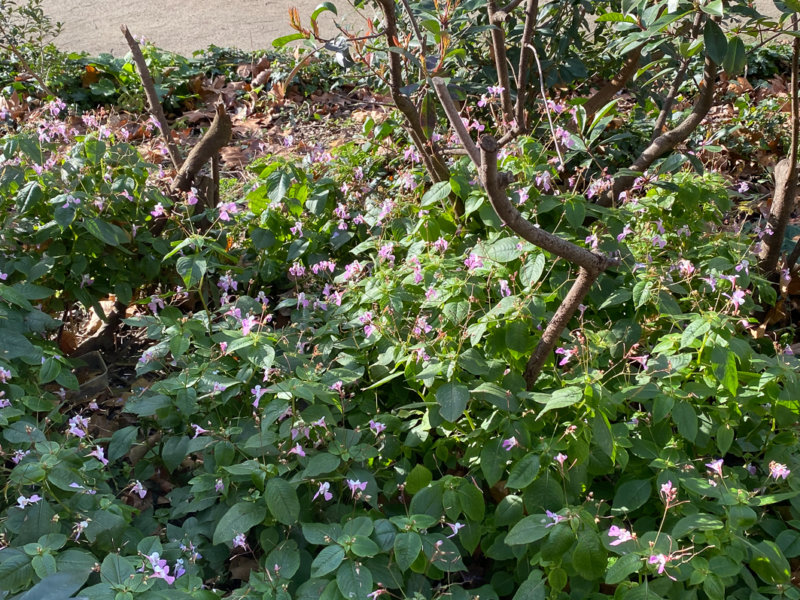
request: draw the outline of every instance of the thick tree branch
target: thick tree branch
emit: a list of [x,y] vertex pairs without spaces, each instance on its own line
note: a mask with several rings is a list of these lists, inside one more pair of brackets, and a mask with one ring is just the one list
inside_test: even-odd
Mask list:
[[[420,155],[427,172],[434,182],[444,181],[448,180],[450,175],[448,167],[434,145],[427,143],[426,138],[421,126],[419,113],[410,98],[402,93],[402,68],[400,55],[390,50],[388,54],[389,62],[389,85],[392,98],[398,109],[404,115],[410,136]],[[383,12],[386,24],[385,32],[388,46],[392,48],[399,48],[397,23],[394,0],[376,0]],[[457,213],[460,208],[456,207]]]
[[165,140],[169,156],[176,169],[180,169],[183,162],[180,152],[172,139],[171,131],[156,92],[154,83],[139,45],[133,37],[125,25],[121,25],[121,30],[131,50],[134,61],[138,68],[148,103],[150,111],[157,121],[162,134]]
[[173,183],[173,190],[188,191],[190,190],[197,174],[203,166],[218,152],[229,143],[232,133],[232,125],[231,120],[225,110],[223,103],[221,101],[216,104],[216,114],[209,128],[198,143],[193,147],[185,162],[181,167]]
[[626,58],[618,74],[589,97],[583,105],[582,105],[586,114],[586,119],[590,122],[595,113],[605,106],[626,84],[637,70],[643,46],[643,45],[630,51],[626,56]]
[[[718,67],[708,56],[705,61],[704,75],[700,85],[700,90],[691,113],[680,123],[672,129],[659,136],[648,145],[629,168],[632,171],[644,172],[656,160],[673,149],[687,138],[700,124],[706,116],[713,104],[715,85]],[[636,178],[630,175],[616,177],[611,193],[601,197],[599,204],[607,206],[612,205],[624,191],[629,190]]]
[[580,267],[577,277],[570,289],[543,332],[538,344],[528,361],[524,374],[524,378],[530,390],[559,339],[561,334],[579,307],[583,299],[599,276],[600,272],[592,272]]
[[432,82],[433,86],[448,119],[462,145],[472,161],[478,167],[481,162],[480,152],[470,136],[464,124],[452,98],[449,93],[447,86],[444,80],[438,77],[433,77]]
[[497,142],[492,136],[486,135],[480,138],[481,163],[479,174],[493,208],[506,226],[524,239],[549,252],[580,266],[578,277],[546,328],[535,350],[527,364],[524,376],[528,389],[532,389],[547,358],[552,351],[561,333],[600,273],[609,267],[618,264],[617,260],[602,254],[589,251],[535,226],[524,218],[508,199],[505,191],[504,178],[497,172]]

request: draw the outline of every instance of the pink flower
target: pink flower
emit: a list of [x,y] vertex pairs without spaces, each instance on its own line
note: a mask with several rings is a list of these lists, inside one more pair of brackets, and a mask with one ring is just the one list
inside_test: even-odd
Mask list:
[[567,349],[560,347],[555,350],[556,354],[564,356],[557,365],[562,366],[566,365],[569,361],[571,357],[577,355],[578,351],[577,347],[575,348]]
[[559,464],[563,469],[563,467],[565,462],[568,458],[568,456],[562,453],[558,453],[554,458]]
[[744,303],[746,295],[746,291],[739,289],[734,290],[732,295],[725,293],[722,294],[727,297],[734,306],[734,312],[738,313],[740,306]]
[[322,496],[325,501],[330,501],[333,496],[330,492],[330,482],[320,482],[318,490],[312,498],[312,502],[320,496]]
[[508,284],[508,281],[504,279],[500,279],[499,282],[500,291],[502,296],[505,297],[511,296],[512,294]]
[[73,530],[74,536],[73,540],[77,542],[79,537],[84,530],[88,527],[88,520],[85,520],[78,522],[74,525]]
[[622,242],[629,234],[633,233],[633,231],[630,225],[631,224],[625,224],[625,225],[621,233],[617,236],[617,240],[618,242]]
[[95,446],[95,449],[90,453],[86,456],[92,456],[101,462],[104,466],[108,465],[109,461],[105,458],[104,449],[99,446]]
[[444,253],[447,249],[449,245],[447,241],[443,237],[439,237],[433,244],[434,249],[439,252]]
[[154,208],[150,213],[153,217],[159,217],[164,215],[165,213],[163,205],[160,202],[156,204]]
[[195,431],[194,436],[191,438],[194,439],[203,434],[208,433],[209,433],[209,430],[207,430],[196,424],[192,424],[191,426],[193,427]]
[[457,523],[446,523],[444,524],[451,528],[452,534],[446,537],[451,538],[458,534],[459,530],[466,526],[465,525],[461,523],[455,522]]
[[464,260],[464,264],[470,272],[476,269],[483,267],[483,263],[480,257],[473,253],[471,253],[468,258]]
[[174,583],[175,577],[169,575],[170,568],[167,564],[166,560],[160,558],[159,553],[155,552],[146,556],[146,557],[150,563],[151,568],[153,569],[153,573],[150,577],[163,579],[170,585]]
[[17,502],[18,507],[22,509],[31,504],[35,504],[43,499],[38,494],[34,494],[28,498],[22,496],[18,497]]
[[251,392],[255,398],[251,405],[255,408],[258,408],[259,402],[262,396],[266,393],[266,389],[262,389],[260,385],[256,385],[251,391]]
[[429,287],[425,294],[426,300],[430,301],[436,299],[436,298],[438,294],[436,290],[432,285],[431,287]]
[[393,265],[395,261],[395,256],[392,252],[394,244],[392,243],[387,243],[381,247],[378,254],[381,260],[385,261]]
[[667,482],[661,485],[660,492],[661,497],[664,503],[668,506],[672,504],[677,498],[677,494],[678,490],[673,485],[671,481],[667,481]]
[[295,454],[298,456],[305,457],[306,455],[305,451],[303,449],[299,443],[297,443],[292,449],[288,451],[288,454]]
[[658,574],[663,574],[667,563],[671,558],[663,554],[658,554],[656,555],[650,555],[648,562],[650,564],[657,564],[658,566],[657,570]]
[[608,544],[611,546],[616,546],[628,541],[633,540],[634,536],[629,532],[625,529],[619,527],[613,524],[608,531],[608,536],[618,538]]
[[502,446],[505,451],[509,451],[515,447],[520,445],[514,436],[509,438],[502,441]]
[[304,266],[300,263],[296,262],[289,268],[289,275],[295,278],[300,278],[305,274],[306,270]]
[[68,422],[69,427],[67,432],[81,439],[86,436],[86,430],[89,424],[89,419],[75,414]]
[[775,461],[769,462],[770,476],[777,480],[778,478],[786,479],[791,472],[785,464],[779,463]]
[[138,496],[142,499],[146,496],[147,492],[143,485],[140,481],[136,480],[134,484],[131,489],[131,492],[140,495]]
[[565,517],[557,514],[549,510],[546,510],[546,516],[553,521],[545,525],[546,528],[551,527],[560,522],[566,519]]
[[722,469],[723,463],[723,459],[718,459],[710,463],[706,463],[705,466],[711,471],[723,478],[723,473]]
[[348,479],[347,484],[354,499],[358,499],[365,490],[367,486],[367,482],[362,482],[359,480],[352,480]]
[[377,436],[386,429],[386,425],[379,422],[373,420],[369,420],[369,426],[370,430]]
[[243,533],[238,533],[233,539],[233,548],[242,548],[244,551],[249,549],[248,545],[246,541],[246,535]]
[[223,221],[228,221],[231,219],[230,214],[235,214],[239,212],[238,208],[234,202],[227,202],[219,205],[219,219]]
[[224,489],[224,483],[222,479],[217,479],[215,483],[215,492],[219,493],[223,491]]

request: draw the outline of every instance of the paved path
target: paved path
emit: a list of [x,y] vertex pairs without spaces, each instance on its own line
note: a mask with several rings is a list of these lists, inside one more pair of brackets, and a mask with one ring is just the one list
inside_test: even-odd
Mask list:
[[[192,51],[205,48],[212,44],[252,50],[270,47],[273,39],[291,33],[288,10],[293,6],[298,7],[302,25],[308,28],[310,15],[322,0],[133,0],[43,0],[42,7],[51,18],[64,24],[63,32],[55,42],[64,51],[86,51],[92,54],[109,52],[121,57],[129,50],[120,31],[120,24],[126,24],[134,35],[142,35],[162,48],[190,56]],[[347,0],[332,0],[339,12],[339,17],[334,17],[329,11],[319,16],[319,24],[325,35],[336,32],[331,19],[360,23]],[[364,14],[372,15],[373,11],[369,8]]]
[[[294,5],[298,8],[303,26],[308,27],[310,14],[322,0],[133,0],[43,0],[43,8],[55,20],[64,23],[64,31],[55,41],[61,49],[71,51],[86,51],[92,54],[110,52],[119,57],[129,51],[119,30],[119,25],[125,23],[135,35],[142,35],[162,48],[190,56],[192,51],[205,48],[212,44],[252,50],[270,47],[272,40],[292,32],[289,24],[288,9]],[[363,21],[357,18],[348,0],[332,0],[339,11],[339,21],[355,23],[359,28]],[[324,13],[319,19],[322,32],[327,35],[335,32],[331,13]],[[772,0],[756,0],[755,5],[765,13],[777,14]],[[371,17],[375,12],[370,8],[364,12]]]

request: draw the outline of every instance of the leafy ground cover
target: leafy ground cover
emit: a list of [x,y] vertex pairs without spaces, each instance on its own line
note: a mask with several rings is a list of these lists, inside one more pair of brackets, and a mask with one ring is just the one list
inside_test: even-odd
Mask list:
[[[800,552],[797,337],[793,323],[798,286],[794,263],[764,270],[762,254],[770,236],[774,164],[790,153],[791,49],[743,42],[718,21],[770,31],[781,24],[749,14],[746,3],[542,3],[537,18],[535,93],[528,98],[530,124],[503,147],[498,164],[512,182],[506,197],[534,227],[614,259],[586,293],[532,385],[526,378],[528,363],[579,271],[574,265],[523,238],[499,218],[485,182],[437,108],[432,75],[449,74],[469,131],[513,131],[485,43],[491,32],[483,2],[422,4],[412,13],[439,62],[419,60],[419,40],[343,37],[314,54],[279,51],[252,56],[215,48],[190,60],[142,46],[177,142],[189,147],[215,114],[210,102],[220,97],[233,119],[233,141],[221,151],[220,198],[211,203],[203,190],[175,193],[173,168],[157,122],[144,111],[144,93],[132,59],[57,55],[26,38],[1,58],[0,414],[3,497],[0,501],[0,598],[287,598],[309,599],[468,598],[795,598]],[[681,121],[702,89],[703,62],[724,63],[706,119],[610,203],[599,202],[647,144],[678,71],[686,75],[666,124]],[[643,48],[640,73],[592,115],[583,94],[615,74],[631,38]],[[313,38],[313,18],[336,8],[327,3],[283,40]],[[422,120],[412,124],[390,106],[406,93]],[[395,90],[392,56],[419,81]],[[523,35],[522,7],[511,7],[510,40]],[[430,169],[441,141],[447,176]],[[796,230],[788,223],[784,252],[791,252]],[[605,15],[589,30],[584,10]],[[97,348],[104,363],[84,364]]]

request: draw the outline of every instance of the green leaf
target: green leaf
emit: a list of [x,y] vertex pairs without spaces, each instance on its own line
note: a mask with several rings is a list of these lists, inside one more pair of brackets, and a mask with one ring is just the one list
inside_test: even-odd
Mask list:
[[617,489],[613,500],[611,514],[618,515],[631,512],[642,506],[649,500],[652,490],[651,480],[632,480],[621,484]]
[[734,35],[728,43],[726,54],[723,63],[723,67],[726,73],[731,77],[736,77],[741,73],[746,65],[747,60],[745,47],[743,42],[740,37]]
[[328,1],[326,1],[319,4],[312,13],[310,17],[312,21],[316,21],[319,15],[324,12],[332,12],[333,14],[339,16],[335,5]]
[[300,506],[296,491],[289,483],[282,479],[278,478],[272,478],[267,483],[265,492],[267,505],[270,511],[279,522],[285,525],[291,525],[297,521],[300,511]]
[[738,389],[739,382],[738,371],[736,363],[736,356],[733,351],[728,350],[725,354],[725,363],[715,370],[720,384],[735,397]]
[[722,0],[713,0],[705,4],[700,4],[701,10],[707,14],[712,15],[710,16],[720,17],[724,16],[724,9]]
[[605,573],[607,565],[607,553],[598,535],[593,531],[586,531],[578,537],[576,546],[572,556],[572,564],[578,574],[585,579],[591,581],[601,578]]
[[44,384],[48,383],[56,379],[61,372],[61,363],[54,357],[48,357],[42,364],[39,374],[39,383]]
[[632,574],[638,571],[642,565],[642,557],[636,554],[631,553],[620,557],[610,566],[606,572],[605,579],[605,583],[611,585],[617,584],[627,579]]
[[687,325],[681,335],[681,348],[691,345],[693,341],[707,333],[711,327],[711,323],[701,315],[699,315]]
[[330,573],[337,569],[344,559],[345,555],[344,549],[338,545],[332,545],[324,548],[317,554],[311,565],[311,577],[321,577]]
[[129,578],[135,574],[135,570],[129,561],[117,554],[108,554],[102,562],[100,571],[101,581],[114,585],[123,585],[128,582]]
[[694,442],[697,435],[698,427],[697,416],[695,410],[688,402],[682,401],[677,401],[672,410],[672,419],[675,423],[680,434],[690,442]]
[[472,390],[473,394],[502,410],[514,413],[519,412],[519,401],[511,391],[505,389],[494,383],[484,382]]
[[621,22],[634,23],[636,22],[633,16],[614,12],[609,12],[611,13],[606,13],[597,17],[596,22]]
[[432,480],[432,475],[431,471],[421,464],[417,464],[412,469],[407,476],[405,484],[405,491],[408,493],[413,495],[417,493],[428,486]]
[[632,296],[634,301],[634,305],[637,309],[644,305],[650,298],[652,287],[653,289],[653,282],[649,280],[643,280],[637,282],[634,287]]
[[500,263],[506,263],[519,258],[521,251],[517,246],[517,242],[515,239],[506,237],[498,240],[489,246],[485,248],[485,256],[494,261]]
[[462,512],[471,521],[478,523],[483,520],[485,512],[485,504],[483,491],[470,481],[466,480],[462,480],[461,484],[458,488],[457,495]]
[[326,452],[321,452],[311,457],[308,462],[303,472],[303,477],[308,479],[327,474],[337,469],[341,462],[339,457]]
[[717,23],[709,19],[706,22],[703,33],[706,55],[718,65],[721,65],[725,59],[727,48],[727,39],[723,31]]
[[293,41],[301,39],[306,39],[308,36],[302,33],[297,32],[291,34],[285,35],[273,40],[272,44],[274,48],[280,48]]
[[443,509],[442,501],[443,495],[442,486],[433,484],[423,489],[413,496],[409,506],[411,514],[419,514],[428,515],[437,519],[441,517]]
[[511,600],[545,600],[547,596],[547,591],[545,581],[542,576],[542,572],[538,570],[533,570],[528,577],[519,587]]
[[572,386],[564,388],[558,389],[549,395],[543,394],[534,394],[533,399],[537,402],[543,402],[545,405],[537,416],[537,420],[550,411],[571,406],[583,400],[583,388],[576,386]]
[[498,439],[491,440],[482,447],[480,455],[480,464],[481,470],[486,481],[489,486],[495,485],[500,479],[504,471],[507,460],[506,452],[501,449],[502,440]]
[[187,288],[192,288],[200,283],[207,270],[207,262],[204,256],[195,254],[197,255],[185,256],[178,258],[176,265],[176,269],[178,273],[182,278],[184,283]]
[[18,190],[15,198],[18,212],[23,214],[33,209],[43,198],[43,192],[38,182],[34,181],[30,181]]
[[675,524],[672,530],[672,537],[676,539],[696,530],[707,531],[721,529],[725,526],[720,520],[708,514],[704,514],[700,513],[684,517]]
[[469,390],[466,386],[456,383],[445,383],[438,388],[436,392],[436,400],[439,405],[441,416],[448,422],[455,423],[462,415],[468,403],[470,394]]
[[108,447],[108,460],[112,462],[124,456],[129,450],[133,443],[136,439],[138,434],[138,426],[129,426],[118,430],[113,434]]
[[354,540],[350,547],[351,552],[355,555],[361,557],[372,557],[377,555],[380,551],[380,550],[376,543],[368,537],[364,535],[355,536]]
[[448,197],[450,194],[452,189],[449,181],[442,181],[433,184],[429,190],[423,195],[421,202],[421,206],[426,207],[441,201]]
[[420,122],[423,132],[427,139],[431,139],[433,135],[437,120],[435,94],[430,90],[423,98],[420,109]]
[[520,282],[524,287],[528,287],[539,281],[544,271],[545,265],[545,258],[543,253],[538,253],[531,256],[530,255],[520,270]]
[[550,531],[548,525],[552,525],[552,521],[544,514],[533,514],[524,518],[515,525],[510,531],[506,537],[505,542],[508,545],[518,545],[529,544],[545,537]]
[[83,222],[83,226],[91,235],[107,244],[115,247],[128,242],[128,236],[121,228],[115,225],[98,218],[86,218]]
[[246,502],[242,501],[231,507],[222,517],[219,521],[215,529],[213,536],[213,544],[218,544],[232,541],[235,536],[241,533],[247,534],[251,528],[263,522],[266,516],[266,509],[262,506],[253,502]]
[[540,455],[532,452],[528,454],[515,464],[510,471],[506,487],[517,489],[523,489],[532,483],[539,473],[540,463]]
[[[17,600],[61,600],[69,598],[82,587],[91,573],[90,571],[67,571],[65,572],[53,573],[45,577],[21,596],[16,596]],[[44,554],[41,558],[49,557],[50,560],[54,560],[52,555]]]
[[338,588],[342,595],[348,600],[368,600],[367,595],[373,592],[373,579],[371,571],[364,565],[359,563],[358,566],[354,560],[348,560],[338,568],[336,579]]
[[523,353],[528,351],[532,348],[533,340],[530,330],[530,320],[522,321],[518,320],[510,322],[506,327],[505,334],[505,339],[506,345],[509,349],[519,353]]
[[404,571],[408,570],[410,566],[417,557],[422,549],[422,541],[420,535],[415,532],[398,533],[394,542],[394,553],[395,561],[400,569]]
[[764,581],[769,584],[774,585],[788,583],[791,578],[790,566],[780,549],[774,542],[768,541],[763,541],[752,548],[753,556],[749,564],[750,568]]

